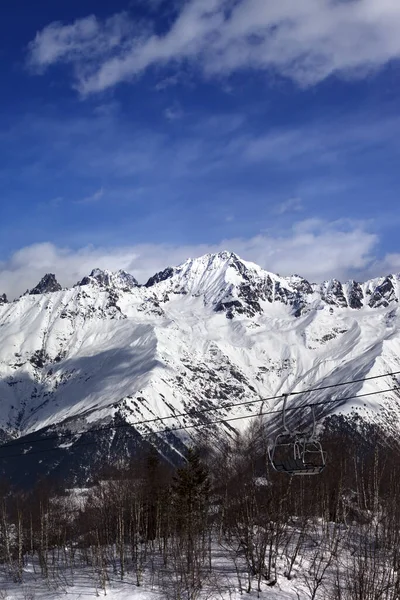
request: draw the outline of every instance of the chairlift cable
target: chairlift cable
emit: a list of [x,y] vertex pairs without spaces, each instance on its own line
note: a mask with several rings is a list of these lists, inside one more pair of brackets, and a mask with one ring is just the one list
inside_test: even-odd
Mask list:
[[[0,445],[0,449],[9,448],[20,445],[24,445],[31,446],[35,444],[51,440],[58,440],[63,437],[74,437],[86,434],[100,433],[121,428],[130,428],[156,421],[162,422],[167,418],[173,418],[174,416],[169,417],[161,417],[157,419],[147,420],[129,424],[125,423],[73,433],[65,433],[58,436],[49,436],[34,440],[22,440],[17,442]],[[197,429],[208,426],[218,424],[276,414],[282,414],[281,408],[276,410],[265,411],[254,414],[220,419],[199,424],[194,424],[168,428],[150,432],[146,434],[141,434],[141,439],[156,437],[161,434],[174,433],[178,431],[185,431],[191,429]],[[398,386],[394,387],[342,398],[327,400],[286,408],[286,411],[293,411],[336,403],[342,403],[354,399],[400,390]],[[40,450],[33,452],[23,452],[16,454],[11,454],[0,456],[0,459],[6,459],[24,457],[28,457],[57,450],[65,449],[57,445],[57,447]],[[94,445],[98,444],[98,440],[89,442],[79,443],[73,447],[77,448]],[[195,416],[198,413],[185,413],[185,415]],[[272,398],[275,399],[282,398],[282,395]],[[242,404],[249,404],[256,401],[250,401]],[[210,410],[219,410],[217,409],[207,409]],[[200,414],[205,411],[199,411]]]
[[[269,402],[275,400],[281,400],[284,395],[288,396],[305,394],[351,384],[363,382],[390,376],[400,375],[400,371],[397,371],[350,381],[341,382],[316,388],[311,388],[301,391],[295,391],[283,393],[265,398],[258,398],[237,403],[226,404],[219,406],[187,411],[162,417],[153,417],[149,419],[133,422],[129,424],[124,423],[104,426],[89,430],[94,433],[128,427],[129,428],[152,423],[159,423],[169,419],[176,419],[187,416],[191,418],[211,412],[244,406],[249,406],[258,403]],[[81,435],[86,432],[69,432],[71,431],[44,436],[37,440],[31,440],[11,441],[6,444],[0,445],[0,449],[6,446],[11,445],[15,446],[39,443],[39,442],[63,439]],[[274,414],[274,412],[280,413],[281,409],[267,413],[257,413],[260,414]],[[302,405],[293,409],[296,410],[308,405]],[[332,402],[340,401],[340,399],[336,399]],[[372,393],[385,393],[378,391]],[[323,401],[328,403],[331,401]]]

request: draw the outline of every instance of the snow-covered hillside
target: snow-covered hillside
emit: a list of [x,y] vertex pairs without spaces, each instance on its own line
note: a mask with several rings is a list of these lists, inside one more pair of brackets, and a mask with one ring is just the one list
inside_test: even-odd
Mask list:
[[[167,421],[134,425],[135,442],[167,427],[189,426],[232,417],[243,417],[235,421],[210,426],[209,430],[231,431],[245,427],[248,415],[281,407],[281,399],[262,402],[264,398],[288,392],[400,370],[400,323],[398,309],[400,294],[400,276],[392,275],[363,283],[327,281],[317,286],[298,276],[282,277],[265,271],[231,253],[224,252],[188,260],[180,266],[158,273],[142,286],[130,275],[122,271],[111,273],[97,269],[71,289],[63,289],[50,273],[31,292],[12,302],[0,296],[0,427],[7,439],[75,430],[76,437],[59,439],[65,455],[81,442],[80,432],[111,423],[123,424],[161,417],[174,417]],[[393,387],[396,381],[388,377],[315,393],[296,396],[289,401],[295,405],[335,398],[338,402],[321,407],[321,416],[335,412],[349,413],[356,407],[364,417],[380,421],[389,428],[400,429],[400,394],[395,391],[344,402],[347,397]],[[182,451],[182,443],[190,439],[192,429],[184,433],[160,433],[154,439],[162,450]],[[110,431],[101,451],[108,451],[122,441],[115,431]],[[180,413],[203,408],[216,409],[198,416],[175,417]],[[245,400],[260,402],[247,406],[224,408],[226,404],[238,403]],[[18,446],[18,451],[38,453],[37,446]],[[300,410],[292,413],[297,422],[309,415]],[[52,452],[52,468],[60,465],[60,455]],[[90,462],[92,451],[84,459]]]

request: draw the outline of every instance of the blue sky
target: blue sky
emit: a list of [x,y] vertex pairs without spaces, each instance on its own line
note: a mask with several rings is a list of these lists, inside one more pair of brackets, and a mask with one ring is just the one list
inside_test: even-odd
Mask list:
[[331,276],[364,278],[400,270],[398,191],[400,187],[399,105],[400,4],[395,0],[280,0],[163,0],[39,2],[16,1],[8,5],[0,22],[0,57],[3,82],[0,98],[1,181],[0,226],[0,292],[20,293],[46,271],[55,271],[63,285],[71,284],[93,267],[128,269],[140,279],[165,266],[203,252],[230,249],[270,270],[286,274],[297,272],[317,281]]

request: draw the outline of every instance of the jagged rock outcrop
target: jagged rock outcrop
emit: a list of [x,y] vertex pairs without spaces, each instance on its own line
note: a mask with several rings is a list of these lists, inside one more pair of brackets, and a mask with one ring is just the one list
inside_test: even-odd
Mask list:
[[344,308],[348,306],[347,301],[344,295],[342,283],[336,279],[332,279],[332,280],[324,282],[321,286],[321,298],[326,304],[340,307]]
[[8,300],[6,294],[1,294],[0,297],[0,305],[2,305],[8,303]]
[[35,288],[34,288],[29,291],[29,295],[35,295],[47,293],[57,292],[62,290],[61,285],[57,281],[55,275],[49,273],[44,276]]
[[362,308],[363,304],[364,295],[361,284],[351,280],[348,285],[348,304],[350,308],[354,309],[358,309]]
[[386,277],[382,283],[378,286],[372,294],[368,304],[371,308],[388,307],[390,303],[394,302],[398,302],[398,297],[397,299],[393,276],[389,275],[391,276]]
[[157,283],[164,281],[173,276],[174,270],[172,267],[167,267],[166,269],[162,271],[155,274],[154,276],[150,277],[148,281],[146,282],[145,287],[151,287]]
[[128,291],[136,287],[139,287],[139,284],[133,275],[130,274],[123,270],[120,270],[116,272],[112,272],[107,270],[102,270],[97,268],[91,271],[89,276],[84,277],[81,281],[76,284],[78,286],[95,285],[106,288],[118,289],[122,291]]

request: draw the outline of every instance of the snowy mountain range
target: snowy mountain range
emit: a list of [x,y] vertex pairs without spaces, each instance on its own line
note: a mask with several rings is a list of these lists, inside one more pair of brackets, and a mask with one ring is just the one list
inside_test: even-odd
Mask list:
[[[227,252],[197,257],[153,275],[145,285],[140,285],[133,276],[123,271],[111,272],[96,269],[70,289],[63,290],[53,274],[47,274],[36,287],[11,303],[0,294],[0,432],[7,446],[0,450],[0,471],[17,481],[49,471],[58,476],[72,471],[84,478],[94,465],[129,455],[150,443],[175,462],[196,431],[189,426],[207,424],[207,435],[224,432],[231,436],[250,422],[249,415],[281,408],[281,394],[400,370],[400,275],[390,275],[362,283],[331,280],[316,285],[299,276],[281,277]],[[396,377],[388,377],[291,397],[289,402],[300,409],[290,413],[294,425],[309,422],[310,412],[300,407],[313,401],[336,400],[319,408],[318,418],[334,413],[359,414],[396,432],[400,431],[400,395],[398,391],[383,391],[396,386]],[[279,426],[277,415],[264,417],[273,429]],[[345,398],[379,391],[383,393],[349,400]],[[111,425],[118,426],[101,434],[94,430]],[[187,431],[165,432],[166,428],[188,427]],[[235,408],[229,404],[258,401]],[[200,414],[189,414],[204,409],[211,409]],[[153,420],[139,425],[137,421]]]

